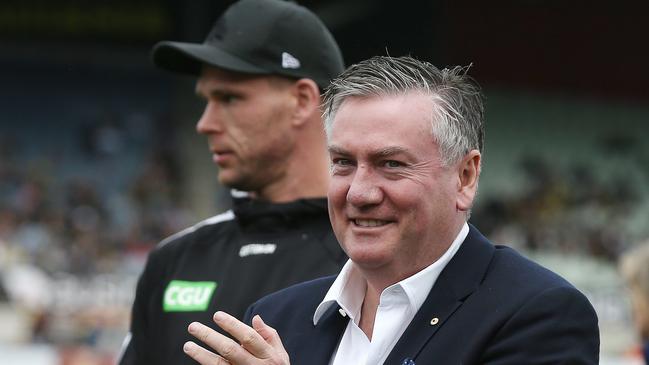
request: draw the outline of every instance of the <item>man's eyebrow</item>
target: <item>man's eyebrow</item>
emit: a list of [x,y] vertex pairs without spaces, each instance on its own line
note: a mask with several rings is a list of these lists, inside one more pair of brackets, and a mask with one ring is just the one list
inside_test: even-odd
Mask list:
[[[403,147],[397,146],[391,146],[383,148],[371,152],[370,155],[373,158],[383,158],[400,154],[404,154],[408,156],[412,156],[411,155],[408,149]],[[341,147],[334,145],[329,145],[328,148],[329,153],[333,154],[342,155],[349,155],[350,153],[345,149]]]
[[225,95],[234,95],[236,96],[241,95],[241,92],[230,87],[222,84],[218,85],[210,85],[209,83],[201,84],[199,80],[194,90],[196,95],[200,98],[217,97]]
[[341,155],[349,155],[349,153],[343,148],[333,145],[329,145],[327,148],[329,152],[329,153]]
[[204,86],[200,84],[200,81],[198,82],[194,90],[195,95],[200,98],[206,98],[206,94],[204,92]]
[[387,157],[402,153],[405,154],[410,155],[409,151],[406,148],[398,146],[389,146],[391,147],[386,147],[373,152],[373,153],[370,154],[377,157]]

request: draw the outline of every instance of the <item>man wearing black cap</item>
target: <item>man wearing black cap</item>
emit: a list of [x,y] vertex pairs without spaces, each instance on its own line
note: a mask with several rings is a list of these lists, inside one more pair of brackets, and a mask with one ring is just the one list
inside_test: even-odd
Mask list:
[[320,91],[343,70],[342,56],[334,39],[319,19],[306,9],[293,3],[276,0],[242,0],[233,5],[219,18],[203,43],[160,42],[153,49],[153,62],[162,69],[199,76],[195,92],[206,101],[205,111],[197,124],[197,131],[207,137],[209,150],[218,169],[219,182],[231,188],[248,192],[248,197],[235,198],[233,209],[204,221],[164,240],[150,255],[144,271],[139,280],[132,315],[131,329],[119,364],[189,364],[194,363],[183,351],[182,346],[189,338],[186,328],[193,321],[208,322],[216,310],[225,311],[241,318],[247,306],[265,294],[304,280],[338,272],[346,259],[332,233],[327,213],[326,192],[328,180],[328,159],[320,109]]

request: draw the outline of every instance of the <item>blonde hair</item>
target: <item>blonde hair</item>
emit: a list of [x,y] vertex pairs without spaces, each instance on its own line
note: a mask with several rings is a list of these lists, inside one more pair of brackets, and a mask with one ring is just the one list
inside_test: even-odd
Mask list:
[[620,260],[620,271],[622,276],[631,292],[631,298],[634,311],[634,315],[638,329],[642,338],[646,340],[649,339],[649,241],[647,241],[629,250],[623,254]]

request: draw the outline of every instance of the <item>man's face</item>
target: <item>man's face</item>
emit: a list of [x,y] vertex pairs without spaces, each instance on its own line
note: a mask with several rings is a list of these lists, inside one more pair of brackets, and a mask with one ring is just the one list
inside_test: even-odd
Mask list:
[[463,218],[455,207],[460,183],[457,167],[443,167],[438,148],[431,135],[432,102],[429,96],[417,91],[398,96],[366,97],[351,97],[344,101],[335,116],[328,143],[332,166],[332,176],[328,193],[330,218],[337,237],[346,253],[358,266],[367,271],[379,270],[403,277],[409,276],[435,261],[451,243]]
[[282,177],[284,170],[284,161],[292,151],[294,141],[290,132],[290,112],[294,101],[290,91],[291,81],[269,76],[253,76],[230,72],[205,66],[196,86],[196,93],[206,100],[206,107],[197,125],[197,131],[207,137],[209,148],[213,155],[213,160],[219,167],[219,182],[233,188],[248,191],[258,191]]

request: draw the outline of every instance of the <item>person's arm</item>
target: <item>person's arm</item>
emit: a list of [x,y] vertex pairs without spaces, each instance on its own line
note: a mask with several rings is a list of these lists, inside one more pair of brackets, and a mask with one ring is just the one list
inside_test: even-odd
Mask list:
[[155,251],[152,251],[147,260],[147,263],[137,283],[135,298],[134,303],[132,308],[130,328],[122,346],[122,350],[118,361],[118,365],[148,365],[147,356],[148,351],[154,351],[155,349],[149,349],[146,340],[148,337],[148,323],[150,314],[148,307],[148,301],[151,296],[152,286],[156,281],[156,276],[155,271],[157,266],[155,258]]
[[198,322],[191,323],[188,328],[188,332],[211,348],[213,352],[191,341],[185,343],[183,350],[193,359],[203,365],[220,365],[255,364],[290,365],[289,357],[276,330],[264,323],[260,316],[252,317],[252,327],[223,312],[216,312],[213,318],[215,323],[235,338],[235,341]]
[[479,363],[492,365],[517,364],[598,364],[599,354],[599,335],[597,315],[588,300],[577,290],[571,287],[556,287],[544,291],[535,297],[519,309],[507,322],[487,347]]

